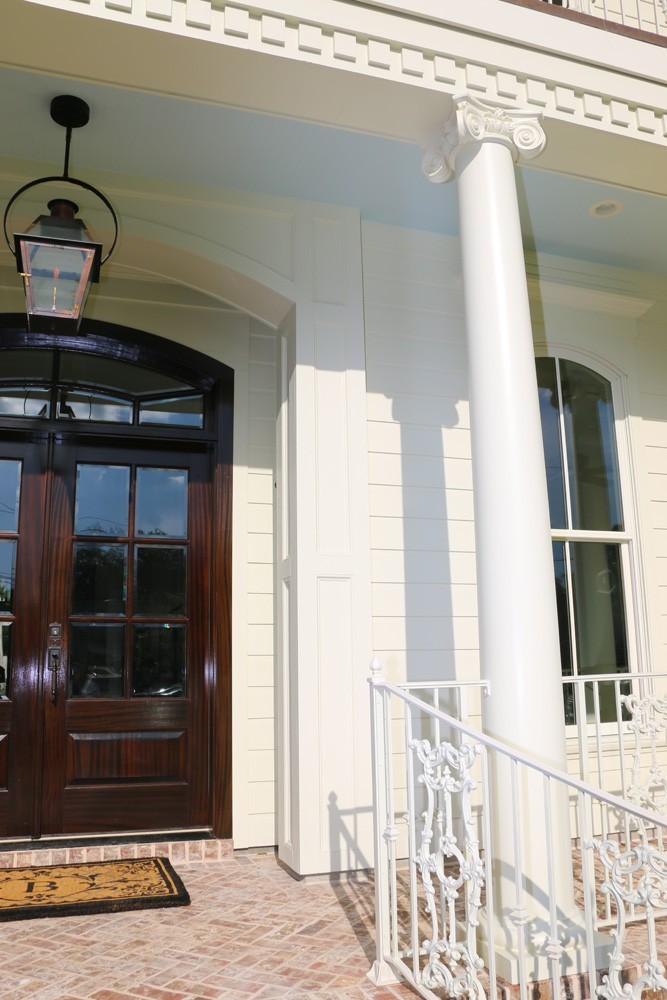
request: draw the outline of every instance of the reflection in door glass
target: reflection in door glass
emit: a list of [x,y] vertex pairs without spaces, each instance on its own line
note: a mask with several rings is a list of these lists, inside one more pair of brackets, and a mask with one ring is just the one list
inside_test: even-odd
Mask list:
[[75,533],[80,534],[109,535],[128,535],[128,525],[130,468],[126,466],[78,464],[77,469],[75,515]]
[[0,542],[0,613],[12,613],[15,581],[16,541],[5,540]]
[[0,531],[13,532],[18,531],[18,516],[20,491],[21,461],[12,459],[2,459],[0,463]]
[[9,687],[11,664],[11,623],[0,623],[0,698],[7,698],[9,695]]
[[122,698],[124,693],[123,673],[124,669],[124,645],[125,625],[84,625],[72,624],[70,634],[70,680],[69,685],[70,697],[115,698]]
[[135,552],[135,613],[140,615],[157,616],[184,616],[186,608],[185,592],[186,588],[186,551],[184,547],[157,545],[137,545]]
[[0,416],[48,418],[50,414],[50,405],[51,393],[49,389],[40,389],[21,386],[17,387],[4,385],[0,390]]
[[72,614],[77,615],[99,615],[124,614],[126,593],[126,560],[127,546],[120,544],[107,545],[94,543],[77,543],[74,547],[74,563],[72,605]]
[[133,696],[168,696],[176,697],[184,695],[185,673],[185,625],[135,625],[133,631],[132,692]]
[[187,533],[187,497],[188,475],[187,470],[174,468],[138,467],[137,472],[136,503],[136,534],[146,536],[158,536],[174,538],[185,538]]

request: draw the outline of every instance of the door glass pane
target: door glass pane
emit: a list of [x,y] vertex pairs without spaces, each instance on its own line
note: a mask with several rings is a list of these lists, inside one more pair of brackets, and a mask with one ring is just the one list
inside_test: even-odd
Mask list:
[[555,361],[551,358],[537,358],[536,362],[542,435],[545,459],[550,515],[552,528],[566,527],[565,498],[561,441],[559,405]]
[[60,357],[60,378],[66,382],[76,382],[93,386],[97,389],[115,390],[131,395],[167,393],[190,388],[189,384],[150,368],[143,367],[135,363],[73,352],[63,351]]
[[[578,674],[627,673],[628,660],[620,550],[619,546],[600,542],[578,542],[570,544]],[[615,710],[613,685],[601,685],[600,706],[602,721],[615,720]]]
[[69,692],[71,697],[122,698],[124,693],[123,673],[124,667],[124,647],[125,625],[84,625],[72,624],[70,630],[70,675]]
[[[572,676],[573,672],[569,604],[568,581],[565,552],[566,547],[564,542],[552,542],[559,635],[561,663],[563,676]],[[563,688],[566,721],[568,725],[575,723],[575,707],[574,686],[566,683]]]
[[59,393],[59,397],[57,415],[58,419],[86,421],[98,421],[131,424],[133,416],[133,406],[131,402],[92,391],[88,393],[80,390],[71,390],[61,389]]
[[137,546],[135,554],[135,614],[151,616],[181,616],[185,614],[186,608],[185,592],[186,588],[186,551],[184,547],[174,547],[173,546]]
[[1,459],[0,464],[0,531],[7,532],[16,532],[18,528],[18,517],[21,474],[21,461],[11,459]]
[[574,362],[561,360],[560,365],[571,503],[572,528],[587,530],[623,530],[623,525],[611,386],[609,382],[592,371]]
[[128,525],[130,469],[126,466],[78,464],[77,469],[75,514],[75,533],[80,534],[111,535],[128,535]]
[[199,428],[203,428],[203,396],[198,396],[156,399],[140,403],[139,423]]
[[90,543],[77,543],[74,547],[74,559],[72,613],[76,615],[98,615],[121,614],[125,613],[127,547],[123,545],[106,545]]
[[137,625],[133,629],[132,676],[132,690],[133,696],[145,697],[150,696],[180,696],[184,695],[185,675],[185,625]]
[[0,542],[0,613],[12,613],[13,609],[13,600],[15,584],[16,542],[4,540]]
[[4,380],[10,380],[18,382],[38,380],[43,381],[51,381],[53,369],[53,352],[49,350],[19,349],[5,349],[0,352],[0,376]]
[[0,415],[9,416],[46,418],[50,417],[50,390],[25,387],[0,387]]
[[10,692],[11,652],[11,623],[0,623],[0,698],[7,698]]
[[136,535],[161,536],[173,538],[185,538],[187,534],[187,496],[188,476],[187,469],[167,468],[139,467],[137,471],[136,502]]

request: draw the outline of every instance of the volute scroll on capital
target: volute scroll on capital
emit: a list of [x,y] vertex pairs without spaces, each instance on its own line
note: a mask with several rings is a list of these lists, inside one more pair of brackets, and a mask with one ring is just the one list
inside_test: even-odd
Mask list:
[[546,143],[546,136],[540,122],[540,113],[519,109],[510,109],[488,104],[468,94],[453,97],[453,109],[450,117],[425,144],[422,160],[422,169],[427,179],[434,183],[441,183],[449,180],[454,172],[456,158],[460,150],[468,145],[486,140],[501,142],[510,149],[516,161],[532,159],[541,153]]

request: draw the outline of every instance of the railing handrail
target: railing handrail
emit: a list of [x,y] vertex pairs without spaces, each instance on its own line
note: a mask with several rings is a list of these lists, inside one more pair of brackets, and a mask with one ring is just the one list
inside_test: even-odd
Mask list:
[[547,764],[541,762],[455,719],[381,677],[375,671],[368,682],[376,689],[383,689],[428,715],[438,719],[478,743],[518,762],[530,769],[537,771],[544,776],[561,782],[580,794],[586,795],[653,825],[658,824],[667,830],[667,816],[647,810],[583,781]]
[[638,672],[628,673],[591,674],[587,675],[563,676],[562,681],[563,685],[570,683],[584,683],[607,682],[617,681],[621,683],[625,683],[635,681],[645,681],[652,680],[656,678],[667,678],[667,672]]
[[480,687],[486,694],[490,693],[490,682],[486,680],[453,680],[445,681],[400,682],[397,686],[402,689],[409,690],[426,690],[457,689],[465,687]]

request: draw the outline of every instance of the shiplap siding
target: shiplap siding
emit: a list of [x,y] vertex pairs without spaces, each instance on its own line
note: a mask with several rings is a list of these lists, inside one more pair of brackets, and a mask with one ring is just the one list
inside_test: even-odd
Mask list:
[[413,233],[367,223],[362,228],[367,367],[369,472],[374,649],[392,679],[424,680],[477,677],[479,669],[475,569],[475,550],[465,331],[457,242],[427,234]]

